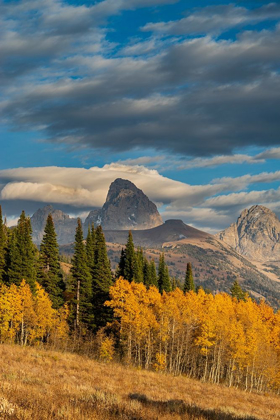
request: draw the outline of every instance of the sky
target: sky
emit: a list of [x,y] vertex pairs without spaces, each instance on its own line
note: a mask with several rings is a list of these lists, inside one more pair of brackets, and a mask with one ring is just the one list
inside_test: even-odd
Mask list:
[[85,217],[91,209],[102,206],[111,182],[118,177],[131,180],[157,204],[164,220],[174,218],[211,233],[218,232],[234,222],[242,210],[256,204],[265,205],[280,215],[280,2],[238,0],[234,2],[201,0],[107,0],[97,1],[67,0],[0,0],[0,203],[10,225],[14,223],[23,208],[30,215],[40,207],[50,203],[72,215]]

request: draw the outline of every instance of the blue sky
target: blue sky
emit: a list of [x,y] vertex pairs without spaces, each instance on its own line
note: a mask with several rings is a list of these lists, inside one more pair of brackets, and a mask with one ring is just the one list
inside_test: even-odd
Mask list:
[[78,1],[43,0],[0,1],[0,202],[8,218],[13,221],[24,207],[31,213],[44,204],[51,203],[73,214],[85,215],[91,208],[102,205],[110,183],[117,177],[129,178],[157,203],[165,219],[175,217],[204,230],[216,232],[235,220],[241,210],[255,204],[267,205],[280,216],[280,75],[280,3],[259,0],[228,2],[224,1],[128,0]]

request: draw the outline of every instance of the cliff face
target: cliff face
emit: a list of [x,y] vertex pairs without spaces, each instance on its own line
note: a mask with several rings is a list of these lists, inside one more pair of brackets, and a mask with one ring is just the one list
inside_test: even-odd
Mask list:
[[64,244],[69,243],[74,241],[75,232],[77,224],[77,218],[70,218],[70,216],[64,213],[60,210],[56,210],[50,205],[48,205],[43,208],[37,210],[31,218],[31,221],[33,233],[33,240],[36,244],[40,244],[42,240],[44,232],[46,221],[49,214],[52,214],[53,219],[57,235],[57,239],[59,244]]
[[92,223],[96,225],[101,224],[104,230],[119,230],[132,229],[136,230],[143,229],[149,229],[161,225],[163,222],[155,204],[151,202],[147,196],[130,181],[118,178],[110,186],[106,201],[101,210],[91,211],[85,222],[85,227]]
[[259,262],[263,262],[280,261],[280,222],[277,216],[269,209],[263,206],[255,205],[249,209],[245,209],[238,218],[237,222],[233,224],[228,228],[216,235],[218,239],[226,243],[236,250],[237,252],[251,260]]
[[[147,196],[130,181],[121,179],[117,179],[111,184],[106,201],[101,210],[92,210],[86,219],[84,225],[84,233],[87,234],[88,227],[93,223],[97,226],[101,224],[104,230],[122,230],[129,229],[138,230],[149,229],[161,225],[163,222],[155,204],[150,201]],[[59,244],[67,244],[74,241],[77,219],[73,218],[59,210],[55,210],[51,204],[44,207],[44,208],[37,210],[31,218],[33,233],[33,240],[36,244],[40,244],[42,240],[45,226],[48,214],[52,214]]]

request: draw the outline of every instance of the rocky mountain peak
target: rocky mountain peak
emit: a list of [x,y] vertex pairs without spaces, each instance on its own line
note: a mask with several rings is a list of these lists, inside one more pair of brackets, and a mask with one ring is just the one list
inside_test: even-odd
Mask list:
[[36,244],[40,244],[42,240],[44,232],[46,221],[49,214],[52,214],[52,216],[56,230],[57,235],[57,239],[59,243],[66,243],[73,242],[76,227],[77,223],[77,219],[73,218],[70,218],[70,216],[60,210],[56,210],[52,205],[47,205],[42,208],[37,210],[31,218],[31,221],[33,233],[33,240]]
[[143,191],[138,188],[131,181],[117,178],[110,186],[105,203],[100,211],[91,211],[85,222],[85,227],[92,223],[97,224],[101,224],[105,230],[148,229],[161,225],[163,222],[155,204],[150,201]]
[[122,179],[121,178],[117,178],[114,182],[111,183],[107,196],[105,204],[106,203],[110,203],[122,196],[137,194],[138,191],[140,191],[131,181]]
[[218,238],[234,248],[239,253],[254,261],[262,262],[269,261],[280,261],[280,222],[276,214],[266,207],[259,205],[255,205],[248,209],[243,210],[238,218],[236,223],[234,223],[228,228],[216,235]]

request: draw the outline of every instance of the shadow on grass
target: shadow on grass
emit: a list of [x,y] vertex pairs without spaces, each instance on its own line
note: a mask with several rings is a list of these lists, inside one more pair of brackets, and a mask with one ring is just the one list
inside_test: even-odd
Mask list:
[[199,407],[195,405],[190,405],[186,404],[183,400],[176,400],[160,401],[152,400],[148,399],[146,395],[140,394],[130,394],[129,397],[132,400],[136,400],[141,403],[147,407],[154,408],[158,413],[167,414],[188,415],[194,419],[199,418],[207,420],[257,420],[257,418],[250,416],[239,416],[218,410],[204,409]]

